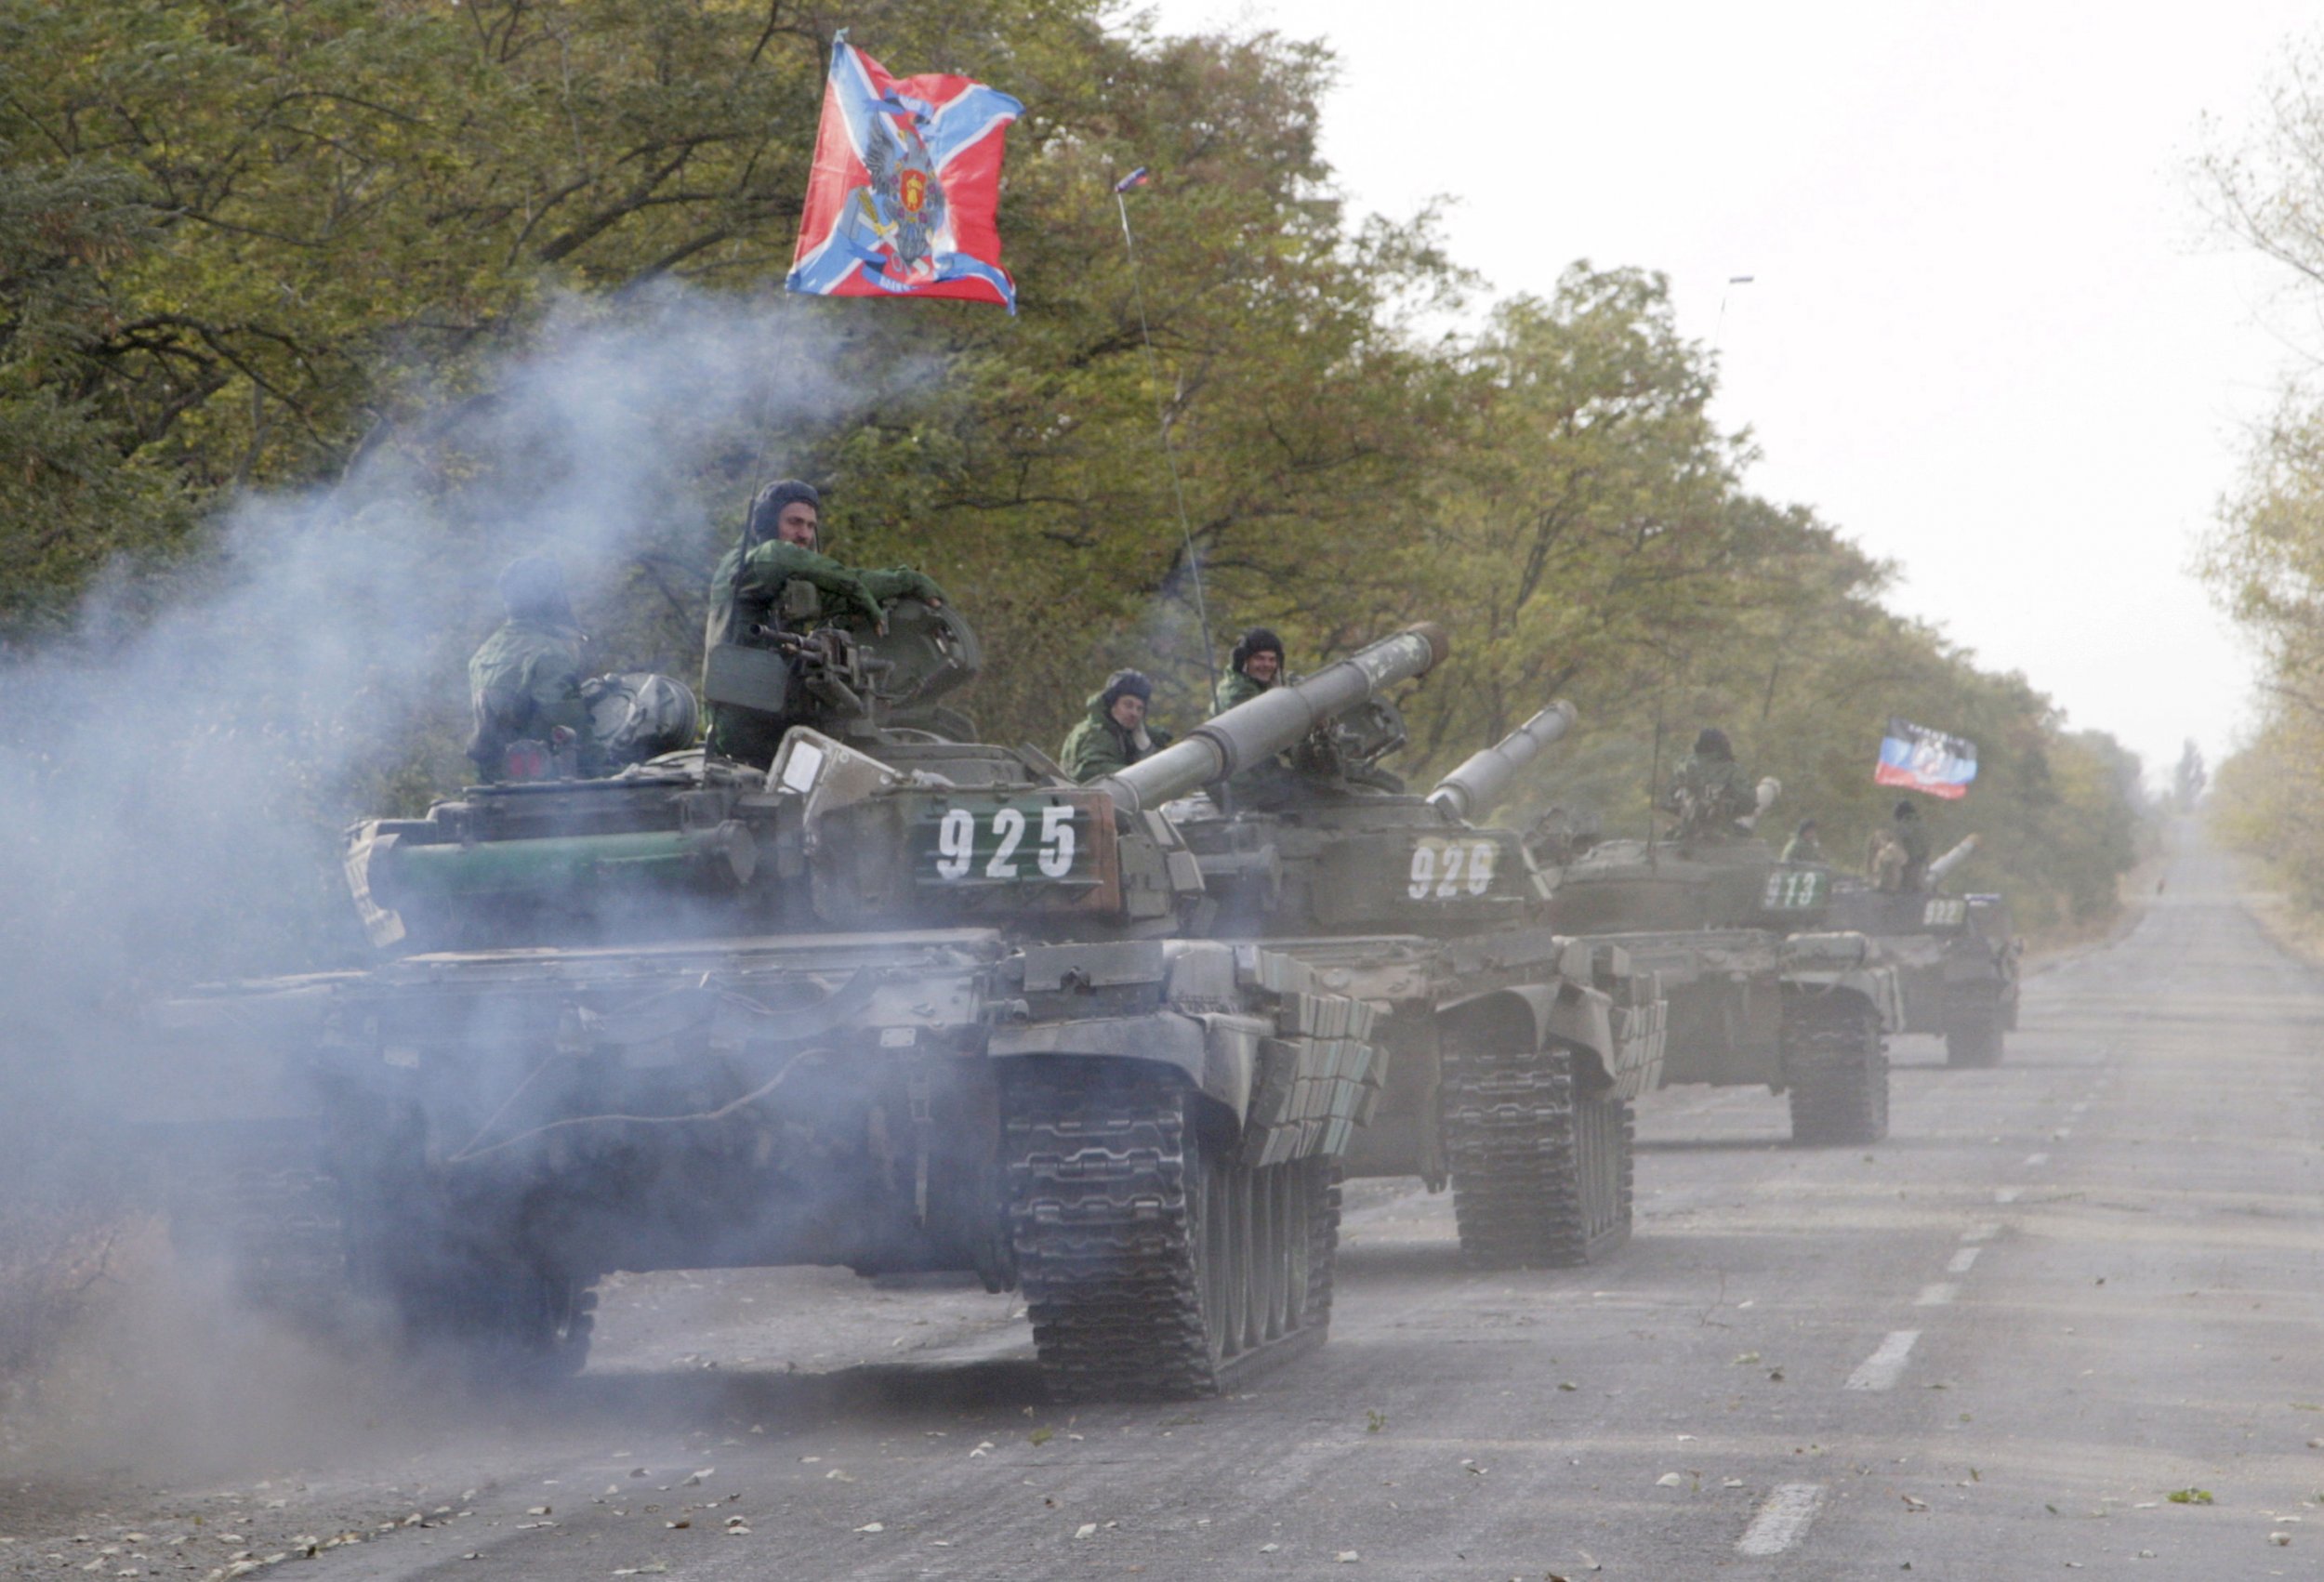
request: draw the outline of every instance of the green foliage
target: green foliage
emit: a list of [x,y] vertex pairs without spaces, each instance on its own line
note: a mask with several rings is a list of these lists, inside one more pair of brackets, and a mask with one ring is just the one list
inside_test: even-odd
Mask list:
[[[461,659],[493,620],[485,566],[504,547],[488,512],[544,467],[510,369],[589,335],[644,357],[670,283],[744,313],[787,266],[834,26],[899,70],[959,70],[1021,96],[1000,217],[1021,314],[947,303],[784,303],[796,350],[765,397],[727,388],[633,414],[642,479],[616,558],[570,568],[597,666],[693,670],[710,572],[755,481],[778,469],[826,486],[828,547],[853,563],[920,565],[973,614],[990,660],[971,703],[991,739],[1055,744],[1097,678],[1127,663],[1157,676],[1156,716],[1182,724],[1209,690],[1186,538],[1196,547],[1218,651],[1246,624],[1277,625],[1302,667],[1412,618],[1448,625],[1457,658],[1415,697],[1409,776],[1444,767],[1565,692],[1585,722],[1540,793],[1629,828],[1697,724],[1725,724],[1750,767],[1786,781],[1782,820],[1813,813],[1840,857],[1885,812],[1868,770],[1889,712],[1973,736],[1984,754],[1978,788],[1939,832],[1986,835],[1969,885],[2011,884],[2028,920],[2104,913],[2135,834],[2134,765],[2108,740],[2066,732],[2046,698],[1881,606],[1888,573],[1811,511],[1747,494],[1750,441],[1711,422],[1712,362],[1680,335],[1659,275],[1575,264],[1549,296],[1503,302],[1472,336],[1425,337],[1472,285],[1438,251],[1428,220],[1350,222],[1317,150],[1326,54],[1274,36],[1163,38],[1099,0],[880,0],[810,13],[731,0],[328,0],[82,7],[0,0],[0,644],[51,641],[100,585],[112,614],[197,600],[235,574],[217,529],[222,501],[390,475],[393,487],[330,494],[310,532],[399,521],[435,634],[423,663],[383,657],[327,732],[279,729],[301,678],[244,710],[319,837],[363,809],[414,810],[460,772]],[[1158,185],[1133,197],[1139,267],[1127,259],[1113,178],[1142,163]],[[627,400],[615,366],[598,395]]]

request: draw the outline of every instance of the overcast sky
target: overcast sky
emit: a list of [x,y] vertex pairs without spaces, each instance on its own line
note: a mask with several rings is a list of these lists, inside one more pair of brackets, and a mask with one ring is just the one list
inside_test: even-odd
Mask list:
[[2303,323],[2283,278],[2209,231],[2185,165],[2204,143],[2203,115],[2246,123],[2286,42],[2317,21],[2316,7],[2273,0],[2225,0],[2201,7],[2088,4],[1571,5],[1453,0],[1420,8],[1327,0],[1157,0],[1166,31],[1225,25],[1327,40],[1343,72],[1326,111],[1326,152],[1356,207],[1403,216],[1439,192],[1459,200],[1446,222],[1455,255],[1503,294],[1548,292],[1568,261],[1649,267],[1670,275],[1683,330],[1719,347],[1723,423],[1751,428],[1765,455],[1751,486],[1776,498],[1806,502],[1902,570],[1896,604],[1940,624],[1988,666],[2022,669],[2080,725],[2109,730],[2161,771],[2191,736],[2217,761],[2247,716],[2250,663],[2186,568],[2220,496],[2234,486],[2246,428],[2267,412],[2291,351],[2278,327]]

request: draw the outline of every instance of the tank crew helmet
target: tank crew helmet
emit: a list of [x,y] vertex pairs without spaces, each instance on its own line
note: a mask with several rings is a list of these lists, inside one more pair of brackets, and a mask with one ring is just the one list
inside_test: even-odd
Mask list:
[[1284,660],[1285,651],[1281,639],[1269,628],[1254,627],[1243,632],[1231,652],[1231,666],[1237,671],[1246,671],[1248,660],[1255,654],[1263,652],[1273,652],[1277,659],[1279,671]]
[[1109,711],[1123,695],[1131,695],[1150,703],[1153,691],[1153,682],[1144,673],[1133,668],[1124,668],[1112,673],[1108,678],[1101,697],[1102,707]]
[[794,478],[767,482],[754,494],[746,519],[744,540],[750,545],[774,539],[781,514],[786,506],[801,502],[814,508],[820,517],[821,502],[818,491],[805,481]]
[[1814,833],[1817,827],[1816,821],[1812,818],[1801,820],[1795,830],[1795,835],[1803,837]]
[[1698,734],[1694,746],[1694,753],[1698,756],[1732,761],[1733,756],[1730,743],[1723,732],[1716,728],[1704,728]]
[[1898,820],[1917,820],[1919,816],[1919,810],[1909,799],[1901,799],[1895,805],[1894,817]]
[[541,619],[572,626],[574,618],[561,564],[548,555],[524,555],[509,563],[498,577],[497,590],[509,619]]

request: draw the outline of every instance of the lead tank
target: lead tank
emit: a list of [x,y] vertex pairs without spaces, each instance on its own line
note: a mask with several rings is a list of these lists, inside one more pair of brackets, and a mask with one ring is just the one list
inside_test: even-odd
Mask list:
[[350,833],[346,869],[368,929],[390,958],[371,969],[222,989],[180,1000],[147,1053],[153,1113],[173,1117],[184,1239],[231,1260],[246,1290],[290,1307],[381,1315],[400,1332],[541,1374],[578,1367],[589,1338],[592,1283],[610,1271],[825,1262],[868,1274],[966,1270],[993,1290],[1022,1286],[1044,1377],[1061,1397],[1212,1394],[1239,1371],[1321,1340],[1329,1318],[1340,1160],[1380,1073],[1369,1010],[1286,952],[1189,937],[1207,899],[1197,861],[1156,806],[1275,749],[1442,656],[1442,633],[1415,627],[1205,727],[1121,784],[1074,786],[1037,752],[966,744],[944,698],[976,671],[976,643],[957,611],[906,601],[879,633],[825,626],[784,643],[785,664],[748,679],[798,718],[770,766],[677,754],[605,779],[474,787],[417,819],[368,821]]
[[1902,993],[1902,1033],[1943,1037],[1950,1067],[1991,1067],[2002,1059],[2005,1034],[2016,1027],[2020,950],[2006,900],[1998,894],[1945,894],[1945,881],[1977,848],[1978,837],[1972,834],[1928,865],[1922,889],[1885,891],[1853,877],[1835,876],[1833,919],[1872,940],[1882,960],[1895,968]]
[[[1781,863],[1763,840],[1739,831],[1680,839],[1612,839],[1575,847],[1547,837],[1536,844],[1556,871],[1550,916],[1562,930],[1606,937],[1637,965],[1658,972],[1669,999],[1669,1025],[1660,1084],[1763,1085],[1788,1097],[1793,1141],[1812,1145],[1862,1145],[1887,1136],[1889,1076],[1884,1037],[1902,1022],[1897,975],[1862,933],[1831,925],[1832,877],[1822,865]],[[1761,812],[1772,803],[1776,786],[1762,782]]]
[[1371,705],[1364,738],[1348,732],[1307,762],[1340,765],[1343,772],[1306,771],[1276,785],[1260,811],[1203,803],[1173,811],[1219,909],[1211,929],[1221,938],[1287,953],[1307,966],[1326,987],[1355,995],[1382,1015],[1374,1035],[1388,1056],[1387,1084],[1345,1163],[1351,1175],[1420,1177],[1433,1191],[1451,1184],[1462,1250],[1480,1264],[1542,1267],[1578,1264],[1621,1245],[1632,1224],[1631,1100],[1657,1082],[1664,1009],[1653,973],[1635,970],[1621,949],[1564,936],[1547,925],[1548,888],[1515,831],[1478,824],[1525,766],[1571,728],[1573,708],[1559,702],[1461,765],[1424,797],[1386,791],[1373,764],[1402,742],[1401,724],[1383,703]]

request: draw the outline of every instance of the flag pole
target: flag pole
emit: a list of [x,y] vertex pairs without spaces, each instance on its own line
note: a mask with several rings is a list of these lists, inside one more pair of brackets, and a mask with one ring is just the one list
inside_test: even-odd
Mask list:
[[1219,685],[1214,640],[1208,617],[1197,547],[1194,541],[1181,478],[1171,443],[1156,355],[1152,339],[1133,233],[1127,206],[1126,193],[1147,179],[1146,167],[1140,166],[1116,183],[1112,191],[1116,200],[1142,336],[1147,377],[1156,408],[1157,438],[1170,482],[1176,512],[1189,565],[1210,695],[1214,707]]

